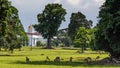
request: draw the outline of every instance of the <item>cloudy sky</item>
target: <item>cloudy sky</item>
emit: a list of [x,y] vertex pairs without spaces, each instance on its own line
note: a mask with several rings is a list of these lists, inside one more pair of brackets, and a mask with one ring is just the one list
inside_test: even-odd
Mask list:
[[63,8],[65,8],[67,12],[66,19],[66,21],[61,23],[60,29],[63,28],[67,28],[70,21],[70,19],[71,13],[75,13],[79,11],[83,13],[86,17],[88,20],[92,20],[93,21],[93,25],[95,26],[97,22],[97,18],[99,10],[99,7],[103,4],[105,0],[8,0],[11,1],[13,6],[15,6],[19,11],[19,16],[21,21],[23,25],[25,30],[27,31],[28,30],[28,26],[32,24],[36,24],[37,22],[37,15],[38,13],[42,13],[42,12],[44,9],[45,5],[47,5],[49,3],[57,3],[62,4]]

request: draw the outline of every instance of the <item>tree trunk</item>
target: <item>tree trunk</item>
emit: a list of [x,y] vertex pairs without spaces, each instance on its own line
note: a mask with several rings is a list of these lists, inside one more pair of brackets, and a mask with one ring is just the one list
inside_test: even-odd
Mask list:
[[[0,36],[0,43],[2,42],[2,38]],[[0,50],[1,52],[1,45],[3,44],[0,44]]]
[[84,45],[82,45],[81,53],[84,53]]
[[47,40],[47,44],[46,48],[49,49],[51,49],[51,37],[48,37]]
[[1,48],[0,46],[0,50],[1,52]]
[[21,48],[19,48],[19,51],[21,51]]

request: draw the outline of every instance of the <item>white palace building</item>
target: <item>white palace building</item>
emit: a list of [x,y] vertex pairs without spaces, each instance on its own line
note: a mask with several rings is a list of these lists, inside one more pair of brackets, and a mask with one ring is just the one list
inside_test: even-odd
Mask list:
[[33,28],[34,27],[30,26],[29,25],[27,34],[28,36],[28,46],[32,46],[30,45],[35,46],[36,46],[37,41],[41,41],[42,43],[46,43],[46,39],[43,38],[41,34],[37,32],[33,32]]

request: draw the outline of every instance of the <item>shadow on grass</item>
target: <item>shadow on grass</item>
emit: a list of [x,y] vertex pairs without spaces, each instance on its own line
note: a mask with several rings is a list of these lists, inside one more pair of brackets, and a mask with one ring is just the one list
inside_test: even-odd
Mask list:
[[50,65],[63,66],[74,66],[72,67],[78,66],[91,67],[99,66],[103,66],[103,65],[89,64],[88,64],[84,62],[75,62],[69,63],[65,61],[58,62],[48,61],[47,62],[43,61],[33,61],[26,63],[28,62],[21,61],[17,61],[10,64],[21,64],[34,65]]
[[41,47],[34,47],[31,49],[38,49],[49,50],[55,50],[55,48],[51,48]]
[[76,48],[64,47],[61,49],[68,50],[81,50],[77,48]]
[[27,55],[16,55],[4,54],[0,54],[0,56],[14,56],[12,57],[17,56],[29,56]]

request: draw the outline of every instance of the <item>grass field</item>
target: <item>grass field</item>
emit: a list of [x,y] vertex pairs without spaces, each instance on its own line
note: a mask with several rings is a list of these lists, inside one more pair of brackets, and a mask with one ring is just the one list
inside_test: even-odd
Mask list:
[[[102,68],[100,67],[105,68],[117,68],[117,67],[119,68],[119,66],[104,65],[88,64],[83,61],[85,59],[83,58],[90,57],[93,59],[91,60],[95,60],[96,56],[100,56],[100,59],[102,59],[108,56],[108,54],[101,54],[101,55],[96,53],[96,52],[88,50],[87,52],[86,50],[84,54],[80,54],[76,52],[80,49],[75,49],[65,48],[61,49],[63,48],[49,49],[42,49],[34,47],[32,51],[31,52],[29,47],[25,47],[21,49],[23,50],[21,51],[15,50],[13,54],[10,54],[10,52],[0,51],[0,68],[84,68],[82,67],[89,68]],[[59,57],[64,60],[62,60],[59,62],[58,63],[54,62],[53,61],[56,56],[60,56]],[[30,62],[28,63],[25,62],[25,57],[28,56],[30,58]],[[73,57],[73,62],[71,63],[72,64],[65,62],[68,61],[70,57]],[[47,55],[49,57],[51,61],[47,62],[44,62],[46,58]],[[45,55],[40,55],[43,54]]]

